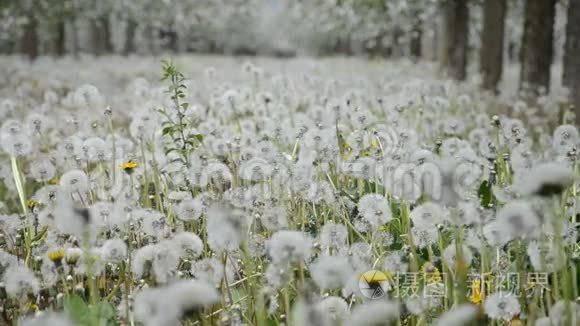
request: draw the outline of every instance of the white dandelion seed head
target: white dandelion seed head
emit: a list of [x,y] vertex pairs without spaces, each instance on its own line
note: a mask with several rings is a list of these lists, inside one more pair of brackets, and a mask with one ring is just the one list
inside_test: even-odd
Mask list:
[[405,254],[399,251],[396,251],[391,253],[386,256],[383,263],[384,269],[388,272],[393,274],[400,273],[406,273],[408,270],[408,263],[405,258],[406,256]]
[[310,265],[311,276],[315,283],[322,289],[335,289],[342,288],[346,283],[348,278],[353,271],[352,270],[347,257],[341,256],[331,256],[325,255],[318,258],[319,259]]
[[573,149],[577,148],[580,143],[580,138],[578,130],[575,126],[571,125],[561,125],[554,130],[553,134],[552,147],[556,153],[561,154],[566,154]]
[[195,279],[204,281],[215,286],[219,286],[225,275],[230,283],[233,281],[234,272],[231,267],[229,263],[225,265],[216,258],[205,258],[197,261],[192,264],[191,272]]
[[434,325],[439,326],[467,326],[472,324],[477,317],[478,313],[478,309],[475,305],[469,304],[464,304],[455,307],[444,313],[438,318]]
[[317,309],[329,317],[333,324],[341,323],[349,317],[350,311],[347,302],[343,298],[334,296],[330,296],[323,299],[317,303]]
[[444,209],[438,204],[433,202],[427,202],[416,207],[410,212],[410,217],[413,223],[413,227],[416,227],[422,229],[431,228],[435,225],[440,224],[444,222],[446,217],[446,213]]
[[389,222],[392,218],[392,213],[391,208],[388,201],[384,196],[377,194],[365,194],[359,201],[358,206],[359,214],[366,220],[375,228],[379,227],[381,225]]
[[185,199],[175,206],[175,210],[177,218],[184,221],[189,221],[198,220],[203,214],[206,208],[203,202],[198,198],[192,199]]
[[51,312],[44,312],[38,316],[30,317],[21,319],[18,323],[18,325],[23,326],[74,326],[74,324],[69,318],[62,314]]
[[100,249],[101,253],[101,256],[105,261],[115,263],[120,263],[124,261],[127,257],[127,246],[122,239],[109,239],[104,242]]
[[7,295],[14,299],[21,300],[25,300],[28,294],[35,295],[40,291],[40,283],[33,271],[26,267],[18,264],[14,265],[11,265],[4,273],[2,280],[4,284]]
[[489,316],[491,319],[508,321],[519,314],[521,312],[521,308],[517,298],[514,294],[507,292],[502,291],[498,291],[486,297],[484,305],[484,310],[487,316]]
[[305,233],[298,231],[290,231],[284,230],[274,233],[272,236],[267,242],[268,253],[272,260],[275,264],[292,263],[297,263],[305,261],[310,258],[312,243],[310,238]]
[[194,234],[196,233],[181,231],[183,232],[174,233],[169,242],[175,249],[178,252],[180,257],[195,258],[199,257],[203,252],[203,242],[198,235]]
[[83,193],[87,191],[89,186],[89,181],[88,177],[84,171],[78,170],[72,170],[63,174],[60,178],[60,189],[66,193],[70,194],[75,193]]
[[344,325],[353,326],[387,325],[400,318],[400,308],[398,303],[387,301],[377,300],[361,305],[356,306]]
[[540,272],[555,272],[565,267],[566,261],[564,252],[553,242],[542,243],[538,241],[531,241],[527,248],[527,253],[534,270]]
[[324,248],[334,248],[339,249],[346,246],[348,238],[348,233],[346,225],[338,224],[330,221],[324,224],[320,230],[319,239],[320,244]]
[[[443,252],[443,258],[448,266],[455,266],[458,262],[458,258],[457,246],[455,243],[451,243]],[[465,265],[470,266],[473,258],[473,255],[470,249],[466,245],[462,245],[460,249],[462,250],[462,260]]]

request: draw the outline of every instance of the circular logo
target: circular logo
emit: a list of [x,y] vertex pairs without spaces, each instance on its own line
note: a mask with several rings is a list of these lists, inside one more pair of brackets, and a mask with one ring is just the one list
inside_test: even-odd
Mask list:
[[389,282],[389,278],[387,274],[383,272],[375,270],[364,272],[359,279],[359,288],[363,296],[370,299],[379,299],[385,296],[387,291],[391,289]]

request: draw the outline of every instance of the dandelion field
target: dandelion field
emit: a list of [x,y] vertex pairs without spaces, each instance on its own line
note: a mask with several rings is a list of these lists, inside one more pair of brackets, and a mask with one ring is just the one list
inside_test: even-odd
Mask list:
[[578,299],[578,147],[580,139],[569,102],[555,90],[529,104],[504,91],[499,97],[481,91],[476,83],[440,79],[431,63],[369,61],[355,58],[285,59],[177,56],[173,59],[110,56],[54,59],[42,58],[31,64],[15,57],[0,58],[0,109],[0,325],[358,325],[580,325]]

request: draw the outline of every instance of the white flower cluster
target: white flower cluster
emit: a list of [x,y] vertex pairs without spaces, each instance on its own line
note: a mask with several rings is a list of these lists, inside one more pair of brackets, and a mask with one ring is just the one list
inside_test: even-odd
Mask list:
[[[158,82],[160,69],[153,61],[110,58],[99,61],[40,61],[18,69],[9,84],[0,87],[0,235],[0,301],[3,315],[27,325],[63,325],[79,323],[69,311],[78,296],[88,312],[105,320],[144,325],[278,323],[313,325],[472,324],[477,320],[507,322],[529,318],[528,324],[572,325],[579,315],[572,302],[577,296],[577,150],[580,140],[577,128],[549,110],[539,112],[527,104],[481,94],[476,85],[437,80],[429,64],[378,64],[351,59],[294,59],[283,62],[261,58],[241,66],[232,59],[182,57],[179,66],[190,79],[179,81],[179,75],[167,68],[165,84]],[[545,290],[537,290],[538,281],[510,288],[498,279],[504,274],[546,273]],[[469,273],[495,276],[496,281],[466,284]],[[366,284],[383,297],[373,301],[361,291]],[[546,108],[557,105],[559,97],[547,94],[541,101]],[[499,102],[509,110],[492,112],[491,103]],[[424,296],[425,292],[442,288],[439,298]],[[367,271],[380,271],[378,279],[365,279]],[[37,319],[22,319],[33,312]]]

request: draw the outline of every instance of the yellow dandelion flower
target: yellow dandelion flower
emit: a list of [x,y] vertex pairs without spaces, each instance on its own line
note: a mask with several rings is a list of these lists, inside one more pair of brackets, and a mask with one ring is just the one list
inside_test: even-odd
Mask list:
[[471,286],[471,295],[470,293],[469,301],[475,304],[480,304],[482,301],[483,297],[481,289],[481,280],[478,278],[473,281],[473,282]]
[[56,264],[60,264],[60,263],[65,256],[65,251],[61,249],[59,249],[57,250],[49,251],[48,254],[48,258],[53,262]]
[[425,280],[427,284],[439,283],[443,283],[441,274],[439,270],[436,266],[429,262],[425,262],[427,263],[424,263],[421,269]]
[[39,311],[39,307],[33,302],[27,302],[24,307],[24,310],[30,312],[37,312]]
[[33,199],[29,199],[26,203],[29,210],[34,210],[35,206],[36,208],[38,204],[38,202]]
[[138,167],[138,164],[135,162],[131,160],[121,164],[120,167],[127,173],[132,173],[134,169]]

